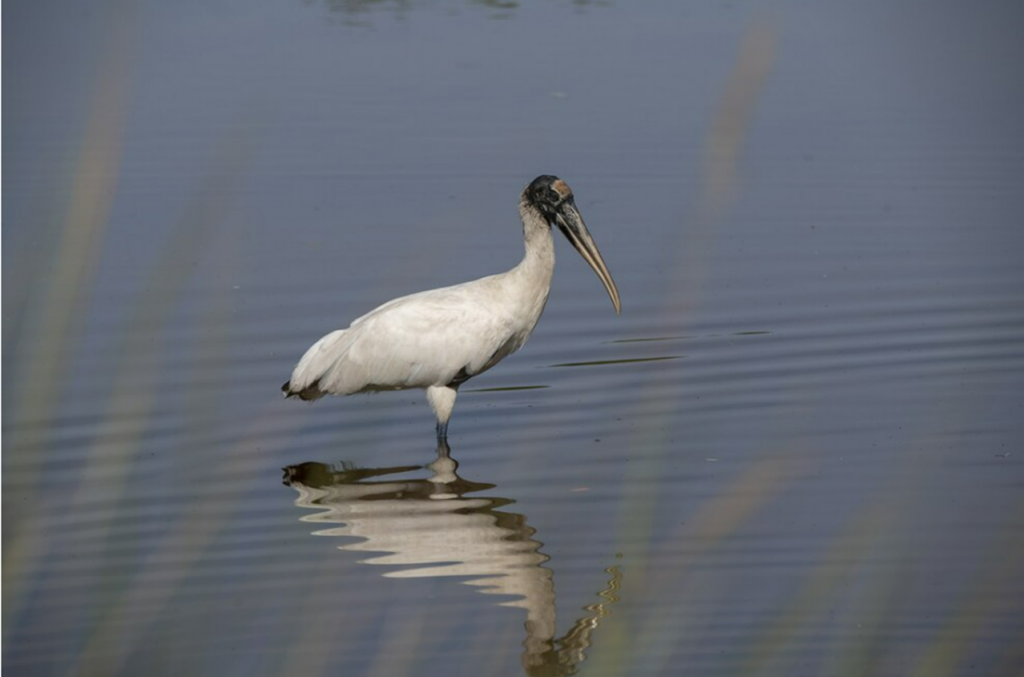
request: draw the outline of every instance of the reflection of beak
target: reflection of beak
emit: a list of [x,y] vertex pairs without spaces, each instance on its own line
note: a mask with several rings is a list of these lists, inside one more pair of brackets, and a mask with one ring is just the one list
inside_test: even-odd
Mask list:
[[555,222],[566,237],[596,273],[605,287],[611,299],[617,315],[621,309],[619,293],[608,269],[599,251],[574,203],[571,198],[564,201],[555,216]]

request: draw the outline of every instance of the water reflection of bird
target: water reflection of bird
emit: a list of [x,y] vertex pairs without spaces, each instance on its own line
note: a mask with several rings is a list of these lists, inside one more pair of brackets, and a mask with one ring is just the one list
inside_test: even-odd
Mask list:
[[394,578],[459,576],[483,593],[510,597],[499,605],[523,608],[527,614],[521,662],[529,675],[573,675],[591,643],[591,634],[608,612],[607,605],[614,602],[622,574],[614,567],[606,570],[612,577],[604,591],[598,593],[603,601],[583,608],[585,613],[562,638],[555,638],[555,595],[552,570],[543,564],[548,561],[524,516],[499,509],[514,502],[510,499],[469,495],[492,489],[495,485],[467,481],[457,475],[457,465],[444,442],[439,443],[437,459],[425,468],[432,473],[428,479],[376,479],[418,470],[419,465],[371,469],[337,468],[314,462],[286,467],[284,482],[298,492],[297,506],[318,511],[300,519],[318,525],[340,525],[320,529],[314,534],[360,538],[341,545],[339,549],[375,554],[362,562],[371,564],[403,566],[382,574]]
[[349,328],[328,333],[307,350],[282,388],[286,396],[312,400],[325,396],[417,388],[423,388],[437,419],[437,438],[446,439],[448,423],[461,383],[487,370],[524,345],[539,320],[549,295],[555,259],[551,227],[557,226],[602,280],[618,314],[620,307],[619,292],[575,204],[572,192],[565,182],[553,176],[539,176],[524,189],[519,202],[526,250],[522,262],[510,271],[455,286],[426,291],[392,300],[354,321]]

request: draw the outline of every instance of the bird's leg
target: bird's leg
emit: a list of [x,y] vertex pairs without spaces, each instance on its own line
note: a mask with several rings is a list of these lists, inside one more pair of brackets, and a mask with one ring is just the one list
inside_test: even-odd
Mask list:
[[442,441],[447,440],[447,434],[448,422],[453,409],[457,394],[457,387],[447,386],[431,386],[426,389],[426,396],[437,419],[437,440]]

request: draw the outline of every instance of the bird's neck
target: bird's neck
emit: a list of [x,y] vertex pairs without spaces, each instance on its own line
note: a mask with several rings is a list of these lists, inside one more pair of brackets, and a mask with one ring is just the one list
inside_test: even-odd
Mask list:
[[550,287],[555,261],[554,244],[551,232],[551,228],[541,214],[533,207],[524,202],[520,206],[520,212],[523,225],[525,252],[524,258],[516,270],[541,284],[546,289]]
[[516,314],[522,320],[524,332],[521,341],[525,341],[543,312],[550,290],[555,262],[554,245],[550,227],[544,218],[535,208],[523,203],[520,207],[524,233],[525,254],[523,260],[507,274],[506,280],[510,282],[510,292],[517,306]]

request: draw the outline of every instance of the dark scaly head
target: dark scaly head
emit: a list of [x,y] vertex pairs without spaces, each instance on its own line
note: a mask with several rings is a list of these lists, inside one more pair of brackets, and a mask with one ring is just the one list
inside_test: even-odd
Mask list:
[[574,202],[573,192],[565,182],[556,176],[542,175],[533,180],[524,191],[524,197],[527,203],[538,210],[550,226],[558,228],[595,272],[608,292],[617,314],[621,309],[619,293],[610,273]]

